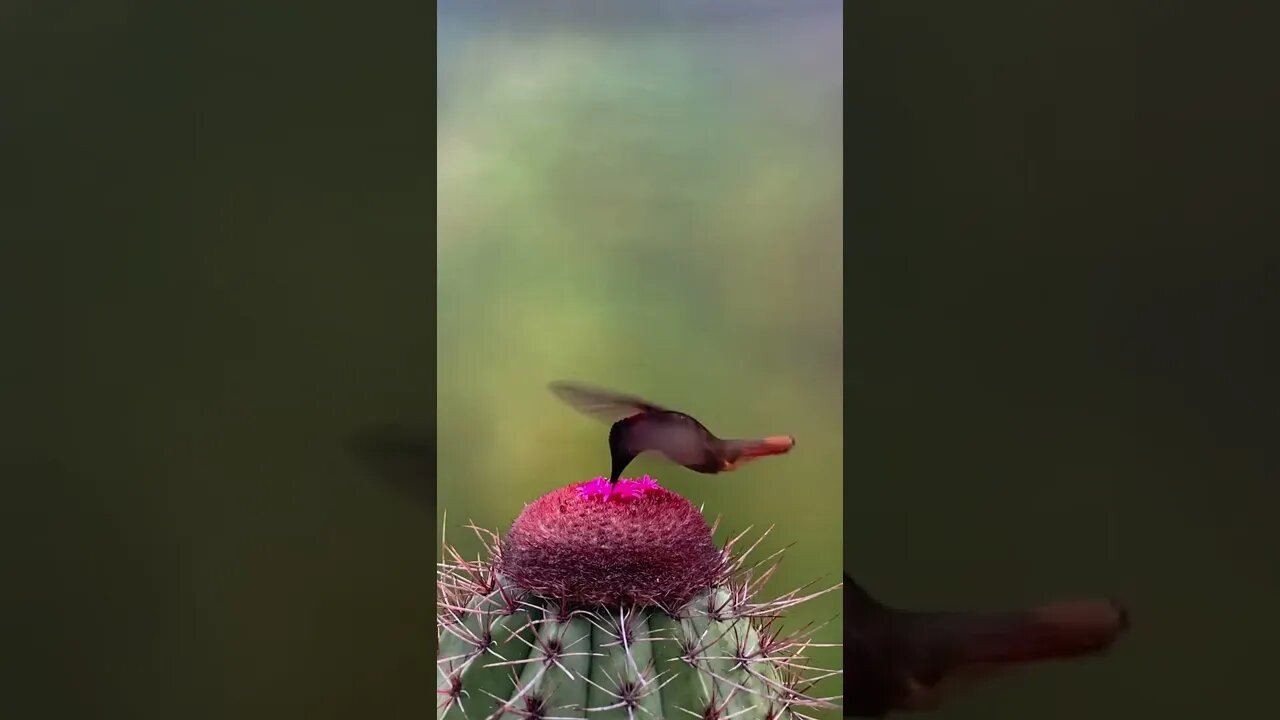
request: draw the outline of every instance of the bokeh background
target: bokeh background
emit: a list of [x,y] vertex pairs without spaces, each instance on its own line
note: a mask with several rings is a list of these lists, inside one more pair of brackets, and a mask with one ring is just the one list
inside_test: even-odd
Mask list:
[[3,567],[0,717],[102,719],[408,718],[426,716],[433,705],[433,514],[375,474],[348,446],[352,433],[391,420],[428,436],[434,420],[432,53],[433,7],[416,12],[325,1],[289,4],[108,0],[89,2],[0,5],[0,303],[5,338],[0,360]]
[[[745,529],[777,526],[762,548],[793,546],[767,592],[779,593],[817,580],[817,587],[839,583],[842,545],[842,4],[825,0],[790,3],[581,3],[447,2],[440,4],[437,83],[438,517],[460,549],[474,554],[476,542],[460,527],[468,521],[502,531],[528,501],[559,486],[608,473],[607,426],[575,412],[546,390],[551,379],[581,380],[628,392],[689,412],[725,437],[787,433],[797,437],[797,450],[723,476],[702,476],[648,457],[631,464],[627,475],[650,474],[721,518],[721,539]],[[840,642],[838,591],[795,611],[789,626],[828,622],[817,641]],[[839,667],[839,649],[814,650],[817,665]],[[840,694],[838,677],[814,689],[822,695]]]

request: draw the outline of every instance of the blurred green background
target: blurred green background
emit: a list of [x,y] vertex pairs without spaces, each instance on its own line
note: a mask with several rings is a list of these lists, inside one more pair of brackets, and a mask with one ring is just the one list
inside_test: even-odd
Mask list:
[[[438,300],[437,349],[439,476],[437,518],[448,519],[447,536],[470,554],[477,548],[464,522],[504,530],[526,502],[562,485],[609,473],[607,426],[576,413],[545,389],[551,379],[581,380],[631,393],[689,412],[723,436],[793,434],[797,450],[723,476],[702,476],[645,456],[628,467],[627,475],[650,474],[722,519],[720,539],[745,529],[778,526],[762,548],[793,546],[767,592],[777,594],[816,580],[823,587],[839,582],[842,540],[842,32],[839,2],[771,3],[442,3],[438,29]],[[788,625],[830,621],[840,612],[838,591],[798,609]],[[818,666],[839,667],[838,648],[814,650]],[[841,623],[837,618],[818,633],[818,642],[839,642]],[[814,689],[822,695],[840,694],[838,677]]]
[[302,5],[101,0],[94,2],[4,3],[0,11],[0,313],[4,314],[2,470],[5,586],[0,717],[44,719],[404,718],[425,716],[433,705],[433,513],[382,483],[347,450],[348,435],[366,425],[394,420],[430,430],[434,414],[431,27],[434,13],[313,1]]

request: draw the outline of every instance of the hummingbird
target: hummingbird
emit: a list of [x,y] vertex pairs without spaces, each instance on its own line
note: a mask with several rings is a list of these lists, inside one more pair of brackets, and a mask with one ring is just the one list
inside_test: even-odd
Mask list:
[[1097,654],[1107,649],[1129,628],[1127,609],[1112,600],[1082,600],[1053,603],[1028,610],[1007,612],[918,612],[895,609],[877,601],[845,572],[844,577],[844,697],[846,717],[883,717],[894,711],[934,710],[958,689],[1012,668],[1040,661],[1075,658]]
[[732,471],[749,461],[762,457],[787,453],[796,445],[792,436],[771,436],[758,439],[722,439],[713,434],[699,421],[687,414],[662,407],[637,397],[571,382],[557,381],[549,385],[550,390],[564,401],[585,414],[612,423],[609,434],[609,444],[612,462],[610,487],[616,484],[622,472],[631,461],[643,452],[656,451],[675,463],[699,473],[710,474]]

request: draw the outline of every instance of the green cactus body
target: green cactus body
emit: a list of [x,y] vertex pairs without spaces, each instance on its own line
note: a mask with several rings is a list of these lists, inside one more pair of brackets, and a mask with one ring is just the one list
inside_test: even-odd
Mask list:
[[[804,718],[804,708],[833,706],[828,700],[806,697],[804,690],[816,677],[802,677],[804,638],[773,632],[773,620],[783,610],[812,596],[788,595],[769,603],[755,603],[752,596],[770,573],[756,577],[728,547],[715,550],[715,564],[667,552],[641,556],[637,562],[593,563],[588,558],[602,547],[559,521],[566,507],[576,514],[576,500],[561,489],[548,513],[531,504],[513,527],[504,545],[491,535],[490,560],[445,562],[441,570],[437,675],[438,719],[495,720],[577,718],[689,718],[750,720]],[[608,534],[611,554],[650,533],[683,531],[636,514],[623,497],[616,514],[639,534]],[[683,499],[661,488],[665,501],[688,520]],[[537,540],[521,544],[535,533],[520,524],[532,512],[536,516]],[[698,583],[678,573],[704,573],[715,570]],[[594,512],[615,512],[607,503],[589,507]],[[572,542],[547,546],[567,531]],[[561,559],[581,567],[574,573],[559,565]],[[672,547],[703,547],[700,541],[678,543]],[[711,536],[699,513],[700,535]]]

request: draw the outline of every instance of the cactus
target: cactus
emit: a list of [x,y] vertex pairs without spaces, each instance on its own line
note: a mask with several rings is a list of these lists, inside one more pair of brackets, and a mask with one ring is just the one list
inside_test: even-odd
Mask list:
[[811,668],[803,657],[814,628],[786,636],[775,626],[785,610],[841,586],[806,594],[800,589],[766,602],[757,597],[777,566],[777,554],[749,567],[746,560],[761,539],[738,552],[743,534],[718,548],[712,539],[715,530],[689,502],[647,476],[612,486],[602,478],[557,489],[526,506],[505,536],[473,527],[486,547],[480,559],[468,561],[447,545],[439,571],[437,684],[438,718],[551,720],[561,718],[701,718],[705,720],[774,720],[806,718],[813,708],[835,708],[834,699],[806,695],[815,681],[840,673]]

